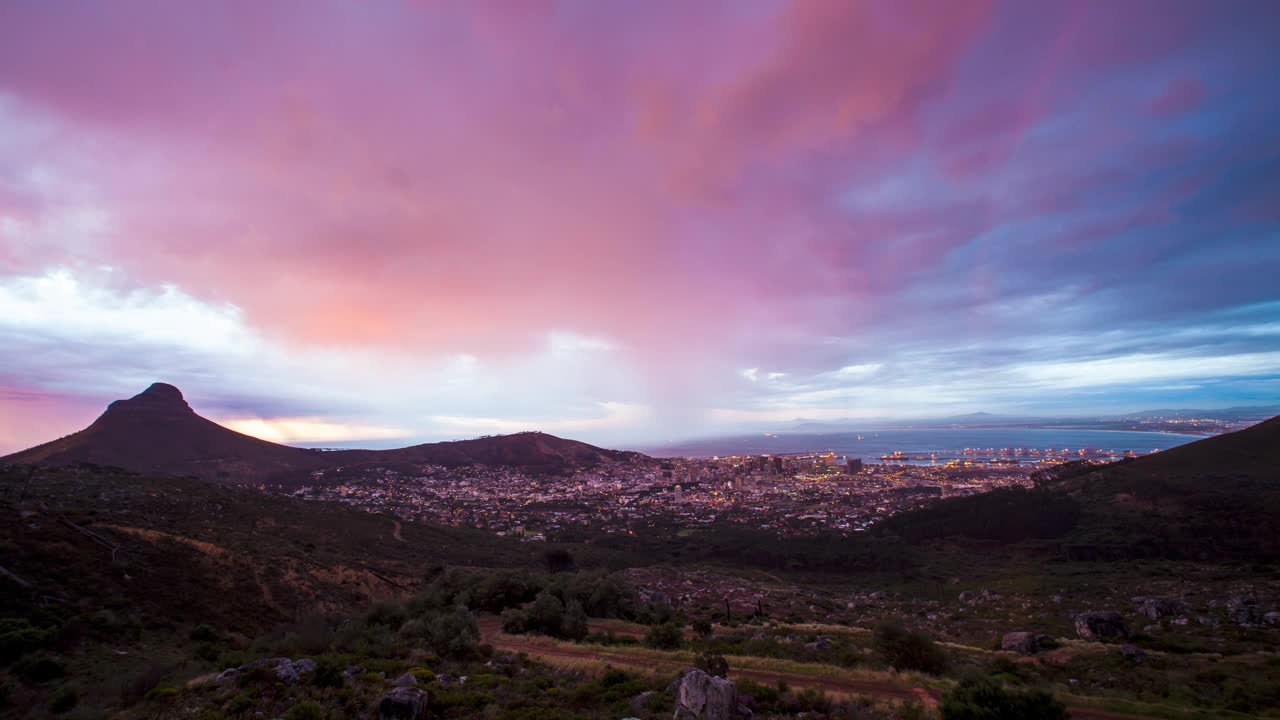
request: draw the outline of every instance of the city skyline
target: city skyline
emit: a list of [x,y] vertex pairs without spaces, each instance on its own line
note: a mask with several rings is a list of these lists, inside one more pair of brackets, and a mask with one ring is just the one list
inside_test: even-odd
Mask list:
[[548,3],[62,4],[17,1],[0,6],[0,455],[79,429],[113,401],[161,380],[178,385],[215,420],[276,442],[384,445],[532,429],[609,444],[643,443],[813,420],[940,417],[978,411],[1033,415],[1101,415],[1171,406],[1200,408],[1280,404],[1280,94],[1271,87],[1280,17],[1273,3],[804,2]]

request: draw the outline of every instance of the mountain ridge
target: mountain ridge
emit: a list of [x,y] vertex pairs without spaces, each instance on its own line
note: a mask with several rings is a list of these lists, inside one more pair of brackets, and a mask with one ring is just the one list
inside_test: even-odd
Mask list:
[[637,453],[604,449],[582,442],[538,432],[530,432],[378,450],[358,449],[327,451],[278,444],[231,430],[195,413],[178,387],[159,381],[133,397],[114,401],[91,425],[75,433],[0,458],[0,464],[65,465],[80,463],[117,467],[136,472],[185,475],[223,481],[296,483],[309,478],[315,470],[369,463],[454,466],[471,465],[508,465],[539,473],[551,473],[639,457]]

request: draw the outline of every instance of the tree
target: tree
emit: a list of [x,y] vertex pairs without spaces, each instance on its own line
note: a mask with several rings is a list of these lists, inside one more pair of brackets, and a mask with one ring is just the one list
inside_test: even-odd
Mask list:
[[680,626],[672,622],[665,622],[650,627],[646,634],[645,643],[650,647],[658,649],[675,649],[680,646],[682,639],[682,632]]
[[576,600],[570,600],[567,605],[561,623],[560,636],[572,640],[581,640],[586,637],[589,631],[588,619],[581,603]]
[[892,620],[884,620],[873,629],[873,647],[885,660],[888,664],[901,670],[915,670],[932,674],[939,674],[945,670],[947,659],[942,650],[924,633],[908,630],[899,622]]
[[942,720],[1065,720],[1069,717],[1064,705],[1047,691],[1035,689],[1015,690],[1007,689],[990,678],[967,678],[945,695],[941,707]]
[[534,631],[553,636],[559,636],[564,614],[564,606],[560,599],[548,589],[538,594],[529,610],[529,629]]
[[566,550],[562,548],[548,550],[544,555],[544,560],[550,573],[568,572],[575,568],[575,564],[573,556]]

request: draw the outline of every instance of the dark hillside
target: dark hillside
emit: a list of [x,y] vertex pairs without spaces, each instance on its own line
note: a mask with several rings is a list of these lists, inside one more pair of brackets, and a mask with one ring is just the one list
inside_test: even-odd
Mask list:
[[1280,557],[1280,418],[1274,418],[1247,429],[1198,441],[1142,458],[1100,466],[1072,464],[1042,475],[1036,490],[1004,490],[966,498],[958,498],[891,518],[880,526],[880,532],[916,541],[956,536],[1007,543],[1052,538],[1061,543],[1065,554],[1076,559],[1115,559],[1138,558],[1265,560]]
[[29,590],[0,577],[0,595],[7,606],[37,603],[74,606],[89,610],[131,608],[131,613],[168,622],[210,622],[247,631],[308,614],[362,606],[373,600],[404,595],[417,586],[433,567],[452,565],[505,567],[540,565],[543,549],[477,531],[404,522],[327,503],[301,500],[192,479],[144,477],[87,466],[56,469],[0,468],[0,565],[32,586]]

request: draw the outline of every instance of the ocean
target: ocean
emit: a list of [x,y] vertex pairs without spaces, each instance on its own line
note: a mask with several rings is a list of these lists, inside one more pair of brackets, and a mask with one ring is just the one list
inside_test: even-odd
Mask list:
[[862,458],[866,462],[880,462],[881,457],[901,452],[905,462],[940,462],[974,456],[976,450],[982,456],[998,456],[1001,449],[1046,450],[1053,447],[1056,451],[1090,448],[1116,455],[1129,451],[1144,454],[1199,440],[1202,436],[1167,433],[1074,429],[975,428],[971,429],[899,429],[833,433],[779,433],[732,436],[677,442],[646,449],[642,452],[661,457],[705,457],[754,454],[784,454],[834,451],[836,455]]

